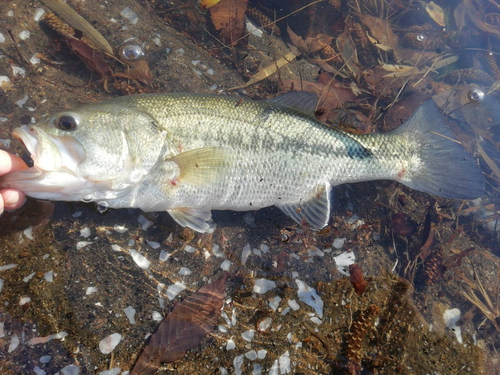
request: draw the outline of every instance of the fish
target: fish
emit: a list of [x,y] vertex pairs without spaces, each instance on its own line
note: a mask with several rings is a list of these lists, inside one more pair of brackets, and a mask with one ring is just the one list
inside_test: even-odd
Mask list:
[[377,180],[393,180],[416,190],[440,197],[455,199],[475,199],[484,193],[485,179],[475,159],[462,148],[444,122],[442,113],[432,100],[423,103],[402,126],[390,133],[360,135],[348,133],[322,123],[313,116],[318,98],[312,93],[293,91],[269,100],[254,100],[222,95],[182,93],[147,94],[121,97],[60,112],[36,123],[15,128],[12,135],[23,142],[31,155],[35,166],[0,177],[0,188],[16,188],[33,198],[49,200],[94,202],[104,208],[138,208],[145,212],[166,211],[180,225],[202,233],[213,227],[212,210],[248,211],[275,205],[297,223],[308,223],[312,229],[319,230],[329,224],[333,201],[332,188],[341,184]]

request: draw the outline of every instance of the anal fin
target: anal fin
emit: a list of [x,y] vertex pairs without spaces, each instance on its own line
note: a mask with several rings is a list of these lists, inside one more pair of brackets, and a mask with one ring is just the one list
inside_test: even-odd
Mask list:
[[317,230],[324,228],[328,223],[331,213],[331,204],[330,193],[331,187],[329,183],[325,181],[317,187],[315,194],[309,199],[298,204],[286,205],[282,205],[276,206],[279,208],[296,222],[300,224],[304,218],[310,225],[312,229]]
[[184,227],[188,227],[196,231],[201,233],[205,233],[210,227],[209,223],[207,222],[211,220],[211,209],[184,208],[175,208],[175,209],[166,210],[176,222],[180,225]]

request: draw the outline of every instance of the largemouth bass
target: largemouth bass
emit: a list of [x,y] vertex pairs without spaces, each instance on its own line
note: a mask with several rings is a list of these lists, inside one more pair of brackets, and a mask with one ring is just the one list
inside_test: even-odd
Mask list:
[[255,101],[226,96],[198,94],[147,94],[123,97],[62,112],[35,124],[15,128],[13,136],[23,141],[32,156],[35,166],[0,178],[0,188],[15,188],[34,198],[54,200],[96,202],[111,208],[137,207],[146,212],[166,211],[181,225],[203,233],[209,228],[212,210],[254,210],[275,205],[297,222],[307,221],[314,230],[328,225],[331,211],[331,190],[334,185],[373,180],[394,180],[416,190],[447,198],[474,199],[484,193],[484,178],[474,159],[453,140],[453,133],[443,124],[441,112],[432,101],[425,102],[397,131],[384,134],[354,135],[327,126],[315,119],[313,113],[316,103],[314,93],[292,92],[267,101]]

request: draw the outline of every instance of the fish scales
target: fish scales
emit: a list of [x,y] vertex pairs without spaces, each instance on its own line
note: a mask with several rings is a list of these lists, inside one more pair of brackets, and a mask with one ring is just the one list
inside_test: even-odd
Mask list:
[[253,210],[274,205],[297,222],[307,221],[314,230],[327,225],[331,212],[331,188],[338,184],[384,179],[394,180],[421,191],[448,198],[472,199],[481,195],[484,190],[484,178],[474,159],[452,140],[453,135],[443,122],[441,113],[432,101],[425,102],[397,131],[385,134],[354,135],[323,124],[312,115],[317,100],[310,93],[292,92],[268,101],[256,101],[227,96],[200,94],[148,94],[118,98],[59,113],[36,124],[15,129],[13,134],[24,141],[36,164],[33,168],[0,178],[0,187],[18,188],[34,198],[64,200],[105,201],[110,208],[135,207],[147,211],[166,211],[181,225],[203,232],[210,228],[211,210]]

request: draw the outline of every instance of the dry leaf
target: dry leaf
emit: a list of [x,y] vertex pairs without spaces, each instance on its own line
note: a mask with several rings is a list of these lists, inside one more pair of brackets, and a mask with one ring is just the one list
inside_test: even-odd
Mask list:
[[187,350],[199,344],[202,339],[213,330],[220,317],[228,274],[226,273],[223,277],[212,283],[202,287],[195,293],[175,305],[173,309],[160,324],[156,333],[152,334],[151,339],[134,366],[131,375],[150,375],[156,372],[161,363],[167,363],[175,361],[183,357]]
[[202,0],[201,3],[201,7],[204,9],[208,9],[219,3],[222,0]]
[[230,45],[234,45],[242,37],[245,26],[245,14],[249,0],[221,0],[218,4],[214,5],[210,8],[211,19],[215,27],[220,33],[223,42]]
[[268,66],[263,69],[254,75],[243,85],[234,87],[227,90],[233,90],[247,87],[260,81],[270,76],[275,73],[278,69],[292,61],[297,57],[293,52],[290,52],[275,62]]
[[425,5],[425,8],[430,17],[439,25],[443,27],[445,27],[446,26],[444,10],[438,5],[431,1],[431,2]]

